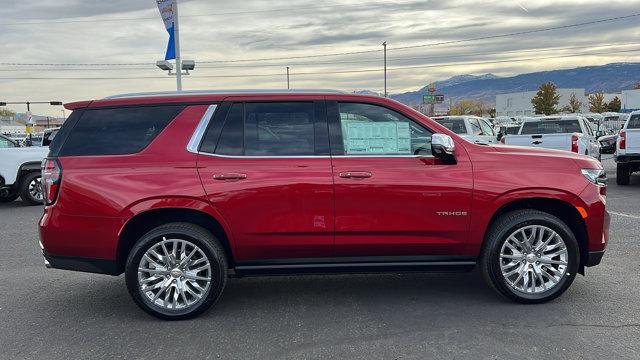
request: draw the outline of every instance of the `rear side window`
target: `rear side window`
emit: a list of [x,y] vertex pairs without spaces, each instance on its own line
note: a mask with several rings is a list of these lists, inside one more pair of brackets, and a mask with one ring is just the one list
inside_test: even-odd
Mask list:
[[582,133],[579,122],[576,118],[575,120],[547,120],[531,122],[524,122],[522,129],[521,134],[544,134],[567,133]]
[[640,114],[636,115],[633,115],[629,120],[627,127],[627,129],[639,129],[640,127]]
[[[66,138],[59,154],[61,156],[97,155],[114,155],[131,154],[139,152],[149,145],[154,138],[184,109],[184,105],[163,105],[161,106],[148,106],[98,109],[86,109]],[[58,137],[57,135],[53,142],[55,144]]]
[[437,119],[436,121],[443,126],[457,134],[466,134],[467,132],[465,125],[465,123],[463,119]]

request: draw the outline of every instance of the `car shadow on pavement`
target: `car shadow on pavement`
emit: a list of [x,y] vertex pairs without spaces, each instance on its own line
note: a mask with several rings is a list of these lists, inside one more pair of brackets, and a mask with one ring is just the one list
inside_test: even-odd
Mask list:
[[[250,317],[277,318],[284,314],[306,316],[310,312],[324,314],[339,312],[351,314],[356,318],[359,311],[386,311],[390,308],[418,308],[422,311],[437,311],[441,307],[459,306],[464,307],[480,303],[509,303],[488,289],[479,273],[475,271],[470,273],[436,273],[376,274],[254,277],[229,279],[219,302],[199,318],[236,318]],[[74,319],[115,318],[125,320],[153,320],[151,316],[147,315],[134,304],[127,291],[123,276],[115,277],[82,274],[82,279],[70,279],[65,275],[60,281],[73,283],[65,285],[64,291],[48,291],[49,296],[34,304],[39,310],[46,309],[48,316],[68,318],[71,312]]]

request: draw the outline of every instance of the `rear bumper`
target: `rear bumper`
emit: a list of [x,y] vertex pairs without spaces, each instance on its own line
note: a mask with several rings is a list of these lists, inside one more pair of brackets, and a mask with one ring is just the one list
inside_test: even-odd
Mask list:
[[588,258],[586,263],[585,266],[590,267],[599,265],[605,252],[603,249],[603,251],[599,251],[589,252],[588,254]]
[[111,260],[87,258],[73,257],[52,256],[45,251],[41,244],[42,254],[44,258],[44,263],[46,268],[52,268],[66,270],[85,272],[104,274],[118,276],[121,272],[116,261]]
[[623,163],[627,164],[629,163],[640,164],[640,154],[626,154],[624,155],[615,155],[614,158],[617,163]]

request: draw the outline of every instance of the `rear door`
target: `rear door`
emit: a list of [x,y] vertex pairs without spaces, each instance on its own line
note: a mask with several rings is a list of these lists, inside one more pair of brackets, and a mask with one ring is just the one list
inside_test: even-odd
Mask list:
[[238,260],[328,257],[333,254],[333,184],[328,144],[328,132],[325,117],[324,102],[304,96],[297,96],[258,102],[252,97],[227,98],[212,121],[201,145],[198,160],[199,173],[209,201],[230,227]]
[[396,256],[419,255],[452,255],[460,253],[467,238],[472,190],[472,168],[462,145],[457,144],[458,163],[454,165],[442,164],[431,155],[431,139],[432,131],[419,122],[381,104],[329,101],[327,111],[329,119],[332,149],[333,174],[335,185],[335,256]]

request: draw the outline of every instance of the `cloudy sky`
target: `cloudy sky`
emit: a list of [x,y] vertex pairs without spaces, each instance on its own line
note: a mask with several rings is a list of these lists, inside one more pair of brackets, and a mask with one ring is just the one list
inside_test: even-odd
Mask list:
[[[621,62],[631,62],[640,60],[640,16],[628,16],[640,13],[640,0],[551,1],[389,0],[356,1],[352,0],[272,0],[221,1],[217,0],[179,0],[182,58],[196,60],[196,71],[184,79],[184,89],[286,88],[286,65],[291,69],[292,88],[331,88],[349,91],[361,89],[383,92],[382,41],[388,42],[388,89],[393,93],[415,90],[430,81],[442,80],[455,75],[492,73],[505,76],[534,71]],[[154,0],[0,0],[0,101],[68,101],[98,98],[124,92],[175,90],[175,80],[154,66],[155,61],[163,58],[168,38]],[[32,107],[35,114],[60,115],[60,109],[42,105]],[[547,31],[533,31],[626,16],[627,18]],[[521,32],[531,32],[514,36],[488,37]],[[24,111],[22,106],[10,106],[13,110]]]

